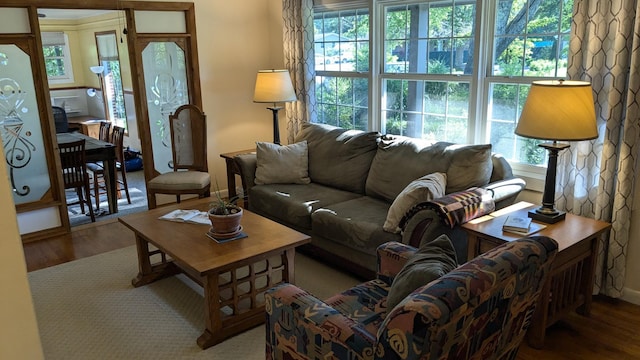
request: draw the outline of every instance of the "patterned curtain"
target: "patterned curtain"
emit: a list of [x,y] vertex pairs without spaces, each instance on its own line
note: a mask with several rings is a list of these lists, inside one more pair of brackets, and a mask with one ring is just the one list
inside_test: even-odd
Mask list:
[[575,0],[571,37],[568,74],[570,79],[588,81],[592,83],[595,101],[599,136],[596,140],[573,143],[570,148],[562,153],[558,167],[557,206],[572,213],[611,222],[613,226],[608,241],[600,242],[594,291],[613,297],[620,297],[624,288],[626,259],[628,248],[637,159],[639,148],[639,138],[640,108],[638,102],[640,87],[640,6],[638,2],[630,0]]
[[295,136],[299,130],[302,123],[314,121],[316,117],[315,100],[315,85],[314,78],[315,68],[313,48],[314,44],[312,0],[283,0],[283,28],[284,58],[285,66],[290,72],[298,101],[285,104],[288,136],[288,143],[293,143]]

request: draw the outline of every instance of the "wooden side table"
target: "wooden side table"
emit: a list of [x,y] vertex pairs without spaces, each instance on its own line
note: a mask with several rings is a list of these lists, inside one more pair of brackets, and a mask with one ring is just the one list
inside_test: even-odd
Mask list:
[[[544,345],[545,330],[570,311],[576,310],[583,315],[589,315],[591,308],[597,251],[599,239],[607,234],[612,224],[567,213],[565,220],[554,224],[545,224],[547,227],[529,236],[541,235],[547,236],[557,241],[559,247],[557,256],[554,261],[549,279],[543,287],[538,308],[535,313],[527,335],[529,344],[535,348],[540,348]],[[502,231],[502,226],[508,215],[527,217],[527,212],[538,206],[525,202],[521,202],[461,225],[468,236],[468,258],[471,259],[507,241],[514,241],[522,236]]]
[[[236,186],[235,175],[241,175],[240,169],[234,159],[235,156],[240,155],[246,154],[255,153],[255,149],[248,149],[244,150],[220,154],[221,158],[225,159],[226,167],[227,178],[228,192],[228,197],[231,198],[237,195]],[[248,206],[248,195],[245,190],[246,190],[246,185],[244,179],[241,179],[243,191],[243,205],[246,209]]]

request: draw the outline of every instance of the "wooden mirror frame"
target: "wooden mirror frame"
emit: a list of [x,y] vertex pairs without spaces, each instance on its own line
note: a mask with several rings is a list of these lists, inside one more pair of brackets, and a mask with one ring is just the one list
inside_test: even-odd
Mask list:
[[[155,176],[153,168],[153,156],[148,119],[148,111],[142,67],[142,61],[138,42],[151,37],[158,40],[175,38],[177,36],[186,38],[189,55],[189,102],[202,108],[199,68],[195,24],[195,11],[193,2],[165,2],[94,0],[5,0],[0,4],[0,8],[27,8],[32,33],[27,35],[35,36],[37,48],[34,53],[38,55],[34,62],[34,79],[41,86],[42,94],[38,93],[38,104],[43,130],[44,142],[48,148],[46,152],[50,164],[49,169],[52,180],[51,196],[36,202],[16,206],[16,212],[21,213],[58,206],[62,225],[56,227],[22,235],[23,242],[27,242],[70,233],[70,225],[67,213],[64,190],[61,186],[61,174],[59,160],[54,156],[57,145],[55,138],[54,123],[51,107],[51,100],[47,95],[49,88],[46,76],[42,76],[44,69],[44,58],[37,12],[37,8],[66,9],[87,9],[123,11],[126,19],[128,47],[132,78],[133,97],[135,102],[136,122],[143,152],[143,166],[146,181]],[[180,11],[184,13],[186,28],[184,34],[140,34],[136,31],[135,20],[135,11]],[[26,34],[0,34],[0,38],[13,38]]]

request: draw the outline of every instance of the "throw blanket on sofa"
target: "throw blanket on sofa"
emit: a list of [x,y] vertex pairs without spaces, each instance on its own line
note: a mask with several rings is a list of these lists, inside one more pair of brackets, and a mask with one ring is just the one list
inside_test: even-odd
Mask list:
[[495,204],[491,192],[483,188],[474,187],[463,191],[452,193],[430,201],[419,203],[406,213],[401,220],[399,228],[403,229],[410,218],[418,212],[425,209],[433,209],[438,213],[442,221],[448,226],[453,228],[457,225],[465,223],[477,217],[485,215],[495,210]]

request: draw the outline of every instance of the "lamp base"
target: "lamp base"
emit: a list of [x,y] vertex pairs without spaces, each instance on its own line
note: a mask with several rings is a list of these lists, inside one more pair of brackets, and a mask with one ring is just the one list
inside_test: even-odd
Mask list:
[[564,220],[566,216],[566,213],[562,211],[557,211],[557,209],[555,213],[545,213],[539,210],[543,208],[539,208],[528,212],[528,217],[541,222],[549,224],[553,224],[558,222]]

